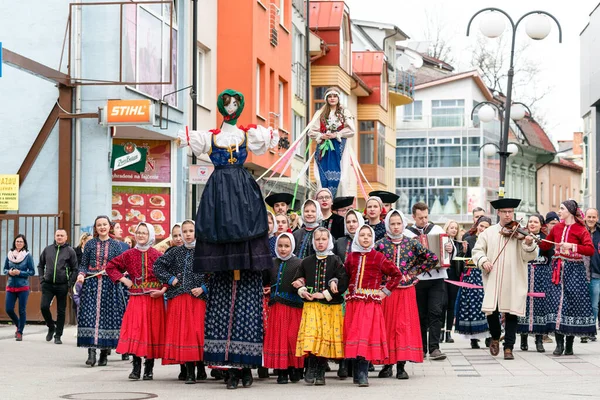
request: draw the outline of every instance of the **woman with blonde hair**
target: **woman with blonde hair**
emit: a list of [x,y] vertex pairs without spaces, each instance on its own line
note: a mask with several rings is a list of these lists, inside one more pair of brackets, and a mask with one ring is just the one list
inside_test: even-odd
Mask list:
[[[458,236],[460,230],[460,226],[456,220],[448,220],[444,226],[444,230],[451,240],[451,248],[447,251],[450,255],[451,265],[448,271],[448,281],[460,281],[460,276],[464,268],[464,262],[459,260],[454,260],[454,258],[464,256],[466,249],[466,242],[459,241]],[[445,316],[446,333],[442,328],[440,342],[454,343],[454,339],[450,336],[454,322],[454,311],[458,290],[458,286],[445,281],[446,291],[446,297],[442,314],[442,322]]]

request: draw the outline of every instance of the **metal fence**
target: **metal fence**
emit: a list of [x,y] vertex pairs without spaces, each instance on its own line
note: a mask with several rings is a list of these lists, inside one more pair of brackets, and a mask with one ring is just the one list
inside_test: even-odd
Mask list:
[[407,72],[400,70],[395,69],[395,73],[391,73],[389,77],[389,87],[392,91],[414,98],[415,76]]

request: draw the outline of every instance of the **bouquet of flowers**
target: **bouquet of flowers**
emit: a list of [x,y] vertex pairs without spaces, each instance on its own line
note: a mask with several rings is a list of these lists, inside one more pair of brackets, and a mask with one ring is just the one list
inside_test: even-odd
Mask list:
[[[336,118],[329,117],[326,123],[326,127],[327,133],[336,133],[343,124]],[[319,150],[321,150],[321,159],[326,153],[326,152],[330,150],[335,151],[333,144],[330,139],[327,139],[320,145]]]

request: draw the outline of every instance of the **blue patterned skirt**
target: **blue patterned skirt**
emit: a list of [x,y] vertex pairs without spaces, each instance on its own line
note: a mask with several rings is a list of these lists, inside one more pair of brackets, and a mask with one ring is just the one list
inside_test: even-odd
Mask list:
[[[460,287],[456,300],[455,315],[456,321],[455,328],[455,332],[460,334],[472,336],[482,334],[489,331],[486,315],[482,311],[482,306],[484,295],[484,289],[473,289]],[[469,269],[469,274],[463,276],[463,282],[472,284],[482,286],[482,273],[480,269]]]
[[[526,303],[526,313],[524,317],[518,317],[518,323],[517,332],[525,334],[548,334],[548,329],[547,325],[548,317],[547,298],[537,298],[528,296]],[[528,264],[528,292],[545,293],[547,297],[552,283],[552,267],[548,264]]]
[[126,306],[125,294],[119,284],[114,284],[107,276],[103,275],[98,278],[92,278],[85,280],[81,291],[77,322],[78,326],[77,346],[81,347],[105,349],[116,349],[119,339],[122,320]]
[[342,156],[346,143],[346,139],[342,139],[340,143],[337,139],[332,139],[331,141],[335,150],[328,150],[321,158],[321,153],[317,145],[317,150],[316,161],[319,173],[319,177],[321,182],[321,187],[326,188],[330,190],[335,199],[337,191],[341,178],[341,164]]
[[261,272],[251,271],[240,271],[241,277],[239,281],[233,281],[233,272],[218,272],[212,276],[209,285],[209,292],[205,322],[204,362],[208,365],[215,365],[230,366],[240,368],[256,368],[262,364],[263,339],[263,309],[262,276]]
[[[586,273],[583,261],[563,260],[562,261],[561,282],[556,285],[551,283],[549,291],[547,293],[547,308],[548,306],[547,325],[548,331],[573,336],[590,336],[596,334],[596,329],[595,320],[592,309],[589,291],[589,285],[586,279]],[[556,264],[557,259],[553,259],[553,265]]]

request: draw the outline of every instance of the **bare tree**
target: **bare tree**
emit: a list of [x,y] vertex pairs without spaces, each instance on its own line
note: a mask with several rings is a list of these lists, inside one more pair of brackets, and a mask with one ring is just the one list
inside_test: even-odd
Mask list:
[[[538,107],[538,102],[551,93],[552,87],[542,83],[539,77],[541,69],[537,63],[527,57],[529,43],[525,43],[515,50],[514,66],[513,89],[512,97],[514,101],[526,103],[535,115],[536,120],[545,130],[547,126],[543,111]],[[493,41],[479,36],[472,50],[472,56],[471,65],[479,70],[486,85],[493,91],[504,93],[507,83],[510,58],[510,38],[504,35]]]
[[425,8],[424,12],[427,21],[424,28],[424,38],[430,43],[427,54],[429,56],[450,64],[454,63],[454,57],[453,50],[449,38],[454,37],[447,24],[447,19],[444,19],[439,9],[433,11],[429,8]]

